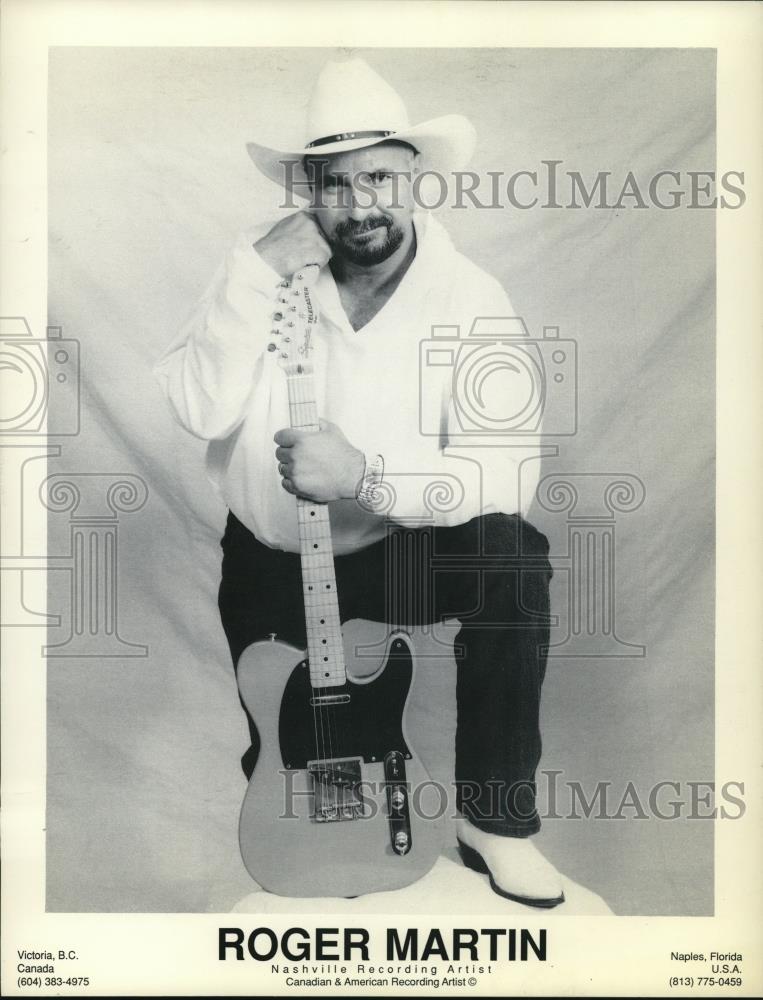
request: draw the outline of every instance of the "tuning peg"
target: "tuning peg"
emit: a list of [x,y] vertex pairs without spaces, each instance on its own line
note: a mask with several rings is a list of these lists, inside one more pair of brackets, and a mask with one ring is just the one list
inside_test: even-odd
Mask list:
[[275,322],[279,322],[283,319],[283,315],[282,312],[278,311],[274,313],[272,318]]

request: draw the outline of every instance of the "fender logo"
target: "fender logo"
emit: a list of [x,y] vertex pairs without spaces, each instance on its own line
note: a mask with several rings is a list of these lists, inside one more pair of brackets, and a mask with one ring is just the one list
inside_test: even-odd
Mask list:
[[316,318],[309,291],[307,287],[303,287],[302,291],[307,309],[307,319],[305,324],[304,343],[297,349],[306,359],[312,349],[311,339],[312,333],[311,327],[315,324]]

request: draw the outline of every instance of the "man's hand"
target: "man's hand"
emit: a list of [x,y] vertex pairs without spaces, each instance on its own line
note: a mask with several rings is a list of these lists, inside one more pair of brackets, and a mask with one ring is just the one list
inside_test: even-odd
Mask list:
[[365,470],[365,458],[363,453],[351,445],[337,425],[321,419],[319,431],[313,432],[285,429],[276,433],[274,440],[278,447],[275,453],[282,479],[282,486],[289,493],[320,502],[325,502],[346,498],[355,498]]
[[253,244],[255,250],[269,266],[284,278],[288,278],[302,267],[313,264],[323,267],[330,259],[332,255],[330,246],[325,239],[317,221],[309,212],[301,211],[281,220],[263,237]]

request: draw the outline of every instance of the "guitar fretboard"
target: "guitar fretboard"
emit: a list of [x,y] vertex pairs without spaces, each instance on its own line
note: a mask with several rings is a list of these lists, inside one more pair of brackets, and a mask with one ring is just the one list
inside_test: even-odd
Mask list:
[[[328,505],[296,497],[310,675],[312,687],[330,687],[343,685],[346,679]],[[287,375],[291,427],[303,431],[318,431],[319,425],[312,374],[299,373]]]

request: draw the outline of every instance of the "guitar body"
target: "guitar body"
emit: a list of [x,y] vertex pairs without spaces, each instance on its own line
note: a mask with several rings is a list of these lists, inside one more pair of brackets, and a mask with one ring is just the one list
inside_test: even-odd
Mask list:
[[358,643],[345,637],[346,684],[324,688],[312,687],[305,653],[277,640],[253,643],[242,655],[238,668],[239,691],[260,732],[261,751],[241,809],[239,829],[240,850],[247,870],[262,887],[276,894],[297,897],[352,896],[399,888],[416,881],[430,869],[440,853],[445,796],[434,785],[406,736],[406,706],[414,674],[413,650],[407,633],[397,632],[390,635],[381,667],[364,678],[352,672],[352,653]]

